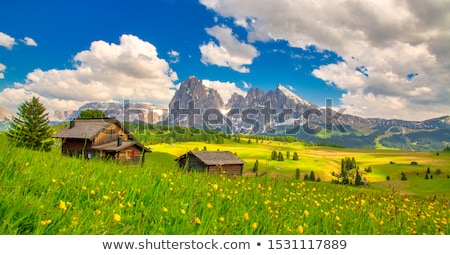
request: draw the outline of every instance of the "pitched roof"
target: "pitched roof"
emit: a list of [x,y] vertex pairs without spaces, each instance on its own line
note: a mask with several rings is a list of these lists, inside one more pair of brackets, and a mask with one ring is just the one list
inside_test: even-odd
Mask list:
[[124,140],[120,146],[117,146],[117,141],[116,141],[108,143],[94,146],[91,147],[91,149],[103,151],[108,151],[117,152],[135,145],[139,147],[146,152],[151,152],[151,150],[136,142],[125,141]]
[[[226,165],[245,164],[245,162],[229,151],[189,151],[188,153],[189,155],[193,155],[196,157],[206,165],[210,166],[213,165]],[[181,155],[177,160],[181,159],[182,158],[187,156],[185,155]]]
[[127,134],[128,134],[132,137],[130,133],[124,129],[120,122],[114,118],[92,118],[88,119],[77,119],[73,120],[73,125],[74,125],[71,129],[70,126],[65,128],[51,137],[58,138],[72,138],[87,139],[92,140],[101,132],[106,128],[112,124],[117,124],[123,128]]

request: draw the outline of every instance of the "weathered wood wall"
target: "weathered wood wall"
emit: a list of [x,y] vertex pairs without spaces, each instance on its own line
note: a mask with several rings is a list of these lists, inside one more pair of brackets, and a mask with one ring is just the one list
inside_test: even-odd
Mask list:
[[210,166],[208,167],[209,173],[215,174],[218,173],[225,173],[228,175],[234,176],[238,176],[242,175],[243,165],[233,164],[235,165],[212,166]]
[[107,143],[115,141],[117,141],[117,138],[121,136],[123,141],[127,141],[128,139],[127,133],[126,135],[124,131],[118,124],[112,124],[106,128],[94,138],[93,145],[98,145]]
[[92,146],[92,142],[86,139],[73,139],[67,138],[63,140],[62,147],[62,154],[71,155],[71,156],[78,155],[82,155],[83,151],[85,152],[85,157],[87,157],[88,153],[92,153],[91,146]]
[[[145,161],[145,152],[144,155],[142,149],[137,146],[132,146],[130,147],[125,149],[118,152],[118,161],[120,162],[134,164],[138,164],[140,161],[142,155],[142,163],[146,162]],[[132,155],[131,151],[135,152],[133,158]],[[130,151],[128,157],[127,156],[127,151]]]

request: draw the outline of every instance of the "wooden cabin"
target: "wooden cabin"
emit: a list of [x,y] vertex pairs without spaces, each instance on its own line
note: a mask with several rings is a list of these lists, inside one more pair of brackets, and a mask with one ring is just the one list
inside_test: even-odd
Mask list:
[[229,175],[235,176],[239,176],[243,174],[243,165],[246,163],[229,151],[189,151],[189,152],[177,158],[176,160],[181,168],[186,168],[190,171],[202,171],[212,173],[225,173]]
[[145,153],[152,151],[139,144],[129,131],[125,129],[121,123],[116,118],[82,118],[70,121],[70,125],[54,135],[53,138],[62,138],[62,153],[66,155],[78,156],[82,156],[88,159],[96,157],[115,160],[121,162],[136,164],[140,162],[143,164],[145,160]]

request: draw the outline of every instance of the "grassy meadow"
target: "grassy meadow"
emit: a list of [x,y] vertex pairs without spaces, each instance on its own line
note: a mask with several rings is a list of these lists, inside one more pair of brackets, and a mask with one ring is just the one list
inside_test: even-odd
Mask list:
[[[145,166],[127,166],[100,160],[86,160],[62,156],[58,146],[50,152],[38,152],[9,146],[4,136],[0,134],[0,233],[17,235],[34,234],[196,234],[418,234],[450,234],[450,204],[445,196],[431,197],[433,193],[448,194],[450,180],[440,176],[428,181],[426,188],[437,189],[424,196],[411,195],[422,190],[421,186],[416,186],[423,178],[413,173],[426,170],[425,166],[440,167],[444,175],[449,174],[448,163],[449,154],[421,153],[409,154],[397,151],[367,151],[305,146],[300,143],[285,144],[276,142],[259,144],[243,142],[237,144],[229,140],[223,145],[192,143],[161,144],[152,146],[153,152],[147,155]],[[185,172],[177,168],[173,159],[191,149],[205,147],[209,150],[228,149],[235,152],[247,162],[244,176],[235,178],[219,175]],[[327,183],[331,170],[338,171],[340,159],[345,156],[354,156],[361,168],[371,165],[374,171],[365,175],[374,184],[358,188]],[[293,170],[298,167],[304,173],[313,170],[322,178],[322,182],[307,182],[293,179]],[[299,153],[300,160],[270,161],[269,156],[272,149]],[[373,186],[378,183],[398,183],[401,170],[408,172],[408,187]],[[265,176],[256,177],[250,172],[256,158],[260,163],[260,171],[269,171]],[[386,173],[394,179],[389,182],[384,181]],[[419,166],[410,166],[409,161],[417,161]],[[410,192],[400,194],[404,187]],[[432,185],[442,182],[442,188]],[[390,165],[388,161],[395,161],[396,165]]]

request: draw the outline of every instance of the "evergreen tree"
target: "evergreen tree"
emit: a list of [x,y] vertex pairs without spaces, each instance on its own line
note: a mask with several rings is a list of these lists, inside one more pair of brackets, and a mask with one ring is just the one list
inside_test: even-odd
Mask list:
[[280,151],[278,154],[278,161],[284,161],[284,158],[282,153]]
[[257,176],[258,172],[259,164],[258,160],[256,160],[253,167],[253,171]]
[[388,176],[386,177],[386,181],[388,181],[392,178],[389,176]]
[[356,170],[355,185],[357,186],[361,185],[362,181],[361,175],[360,175],[358,170]]
[[290,152],[289,149],[286,153],[286,159],[290,159]]
[[300,170],[298,167],[295,172],[295,179],[298,180],[300,179]]
[[428,173],[426,173],[425,178],[426,180],[430,178],[429,177]]
[[272,151],[271,160],[277,160],[278,156],[276,151],[274,150]]
[[309,178],[311,181],[315,181],[316,179],[315,180],[315,175],[313,171],[311,171]]
[[401,180],[406,181],[407,179],[407,178],[404,172],[402,170],[401,176],[402,174],[401,179]]
[[428,166],[427,170],[427,174],[430,174],[431,172],[430,168]]
[[316,181],[317,182],[321,182],[321,180],[319,176]]
[[16,146],[30,148],[36,150],[50,151],[53,141],[50,139],[52,135],[52,130],[49,124],[48,114],[43,104],[39,100],[39,99],[33,96],[33,97],[30,101],[26,101],[19,106],[17,116],[14,117],[6,134],[10,141]]
[[307,173],[304,177],[304,181],[309,181],[310,180],[308,175]]
[[299,158],[297,152],[294,152],[293,156],[293,160],[299,160]]
[[251,139],[248,139],[248,144],[251,144]]

